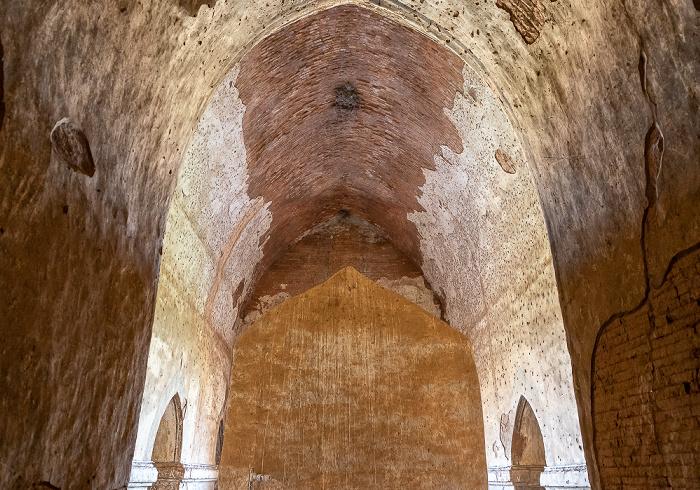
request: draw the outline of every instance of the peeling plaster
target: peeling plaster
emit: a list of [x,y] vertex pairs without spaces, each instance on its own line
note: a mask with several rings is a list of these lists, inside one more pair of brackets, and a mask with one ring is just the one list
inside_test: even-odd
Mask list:
[[[225,78],[204,113],[187,151],[170,212],[163,247],[163,254],[149,362],[134,460],[149,460],[149,429],[157,427],[156,408],[167,403],[172,395],[166,388],[173,379],[180,379],[183,393],[193,407],[184,419],[182,461],[213,464],[219,420],[228,386],[232,347],[238,332],[240,303],[253,283],[254,266],[262,259],[262,249],[272,216],[261,199],[251,200],[247,194],[246,154],[241,129],[244,108],[234,84],[239,71],[236,66]],[[246,286],[234,299],[237,286],[242,283]]]
[[375,282],[379,285],[396,293],[401,295],[422,308],[432,315],[439,318],[441,317],[441,312],[439,307],[435,304],[433,291],[426,287],[424,278],[420,277],[410,278],[405,276],[399,279],[393,279],[381,278]]
[[[453,327],[465,333],[472,340],[480,382],[485,426],[487,460],[490,467],[509,464],[510,454],[492,450],[502,443],[500,414],[515,412],[520,395],[525,395],[540,419],[549,466],[584,462],[580,429],[574,396],[570,357],[567,348],[545,223],[523,150],[500,103],[488,86],[470,68],[464,68],[464,93],[471,96],[456,95],[453,110],[447,112],[462,137],[465,151],[457,155],[446,148],[435,157],[436,171],[425,171],[426,181],[419,200],[425,211],[408,214],[420,232],[424,273],[435,289],[444,293],[447,319]],[[497,149],[510,155],[516,174],[504,173],[495,157]]]

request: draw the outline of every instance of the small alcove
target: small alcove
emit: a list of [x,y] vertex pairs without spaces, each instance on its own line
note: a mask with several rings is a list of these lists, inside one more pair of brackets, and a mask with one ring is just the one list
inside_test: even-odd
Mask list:
[[524,396],[520,396],[514,424],[511,446],[511,479],[515,489],[544,489],[540,485],[540,476],[544,470],[546,463],[543,436],[535,414],[531,406]]

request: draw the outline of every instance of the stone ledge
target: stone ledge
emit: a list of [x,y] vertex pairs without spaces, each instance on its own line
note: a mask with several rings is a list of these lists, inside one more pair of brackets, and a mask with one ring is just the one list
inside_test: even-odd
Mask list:
[[[541,472],[540,476],[539,485],[549,490],[590,489],[588,478],[587,468],[585,464],[574,464],[572,465],[546,466],[542,472],[542,466],[520,466],[514,467],[510,465],[494,467],[488,467],[488,480],[489,490],[502,490],[514,488],[514,475],[518,487],[538,486],[536,483],[532,484],[524,483],[521,477],[532,472]],[[510,474],[513,469],[515,475]]]
[[190,483],[213,482],[217,481],[218,477],[218,467],[213,465],[195,464],[167,463],[156,463],[149,461],[133,461],[131,471],[130,480],[128,488],[149,488],[158,481]]
[[132,463],[129,483],[127,488],[151,488],[149,487],[158,480],[158,471],[152,461],[133,461]]
[[545,468],[540,478],[541,485],[548,489],[552,490],[578,488],[585,489],[590,489],[590,484],[588,478],[587,466],[584,464],[576,464],[572,465],[550,466]]

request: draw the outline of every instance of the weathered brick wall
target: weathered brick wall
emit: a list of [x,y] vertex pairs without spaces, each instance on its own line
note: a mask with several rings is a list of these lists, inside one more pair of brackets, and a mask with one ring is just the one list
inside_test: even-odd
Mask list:
[[700,336],[700,250],[696,250],[679,260],[672,266],[660,288],[651,290],[648,298],[637,311],[617,319],[606,327],[600,336],[594,356],[593,391],[593,407],[595,430],[595,444],[603,488],[700,488]]

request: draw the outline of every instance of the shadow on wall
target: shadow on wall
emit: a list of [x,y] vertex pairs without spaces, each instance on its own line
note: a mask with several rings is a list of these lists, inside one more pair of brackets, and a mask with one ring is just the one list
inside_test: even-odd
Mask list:
[[215,454],[215,466],[220,464],[223,446],[224,428],[224,423],[222,419],[219,424]]
[[546,465],[543,437],[535,414],[529,403],[524,396],[520,396],[514,426],[511,447],[511,458],[512,462],[511,473],[511,479],[515,489],[545,489],[539,485],[541,475]]
[[178,4],[181,8],[185,10],[188,15],[195,18],[198,14],[199,10],[202,5],[207,5],[208,8],[213,8],[216,4],[216,0],[210,0],[206,2],[201,0],[178,0]]

